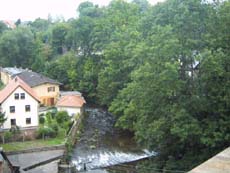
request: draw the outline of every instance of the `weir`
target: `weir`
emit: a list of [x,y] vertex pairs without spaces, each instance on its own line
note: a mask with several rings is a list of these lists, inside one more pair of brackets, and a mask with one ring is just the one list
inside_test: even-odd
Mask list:
[[72,154],[72,162],[76,167],[77,171],[82,171],[86,170],[88,171],[98,169],[102,172],[105,171],[100,168],[105,168],[116,165],[132,162],[144,159],[155,156],[156,154],[155,152],[151,152],[147,150],[141,148],[137,146],[133,138],[133,134],[129,132],[120,131],[114,128],[115,120],[112,114],[100,109],[94,108],[86,108],[87,117],[83,120],[84,129],[80,139],[77,143],[75,148]]
[[73,164],[77,166],[76,167],[78,171],[85,170],[91,170],[100,168],[104,168],[121,164],[132,162],[148,158],[156,155],[154,154],[156,153],[152,152],[145,151],[138,153],[126,153],[119,151],[97,151],[93,153],[89,153],[89,154],[82,157],[82,156],[77,157],[72,160]]

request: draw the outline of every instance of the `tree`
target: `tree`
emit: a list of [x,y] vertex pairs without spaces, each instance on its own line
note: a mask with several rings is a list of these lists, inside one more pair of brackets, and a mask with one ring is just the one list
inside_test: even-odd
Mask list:
[[0,127],[2,127],[2,126],[7,119],[5,116],[5,113],[1,112],[0,113]]
[[77,51],[79,55],[87,56],[91,56],[89,55],[93,54],[93,47],[94,43],[92,37],[93,36],[92,34],[94,27],[95,24],[94,19],[91,18],[87,16],[82,16],[84,17],[79,18],[76,22],[72,23],[72,27],[74,28],[73,38],[75,41],[75,46],[73,46],[77,49],[74,51]]
[[[230,1],[186,0],[167,0],[151,7],[146,0],[134,0],[130,2],[122,0],[114,0],[106,7],[99,7],[90,2],[83,2],[78,9],[79,17],[62,22],[38,19],[24,28],[18,27],[14,30],[0,29],[0,64],[4,66],[16,66],[28,67],[41,72],[61,82],[63,90],[78,90],[84,94],[88,101],[105,106],[116,116],[116,127],[133,131],[137,142],[141,145],[158,152],[153,161],[148,161],[149,165],[162,169],[175,169],[188,170],[215,154],[229,145],[230,119],[229,121],[230,79],[229,74],[230,68],[229,59],[230,53],[229,45]],[[53,130],[47,129],[54,134]]]
[[[5,116],[5,113],[4,113],[0,111],[0,130],[7,119]],[[3,132],[2,138],[3,144],[5,143],[4,130]]]
[[[215,28],[220,27],[225,30],[225,22],[221,21],[217,16],[222,17],[228,20],[228,15],[219,16],[219,12],[228,8],[224,2],[219,6],[223,8],[217,8],[211,4],[205,3],[198,0],[190,1],[177,1],[171,0],[156,6],[141,20],[140,31],[143,39],[133,50],[135,57],[139,57],[138,61],[139,66],[131,72],[131,79],[122,90],[120,90],[110,106],[109,110],[115,114],[117,118],[117,126],[126,129],[132,130],[135,134],[136,138],[139,143],[159,152],[159,154],[153,162],[162,163],[157,165],[158,168],[188,170],[209,157],[228,146],[229,136],[229,94],[229,64],[227,60],[229,56],[229,52],[226,48],[226,39],[222,39],[228,31],[224,31],[223,34],[215,32]],[[215,27],[212,23],[222,23]],[[210,31],[216,33],[214,38]],[[222,41],[215,42],[218,38]],[[211,153],[209,148],[213,148]],[[211,18],[215,20],[210,22]]]
[[0,20],[0,37],[2,33],[8,29],[6,25],[2,22]]
[[[130,73],[135,67],[129,64],[133,64],[130,62],[132,49],[137,42],[140,41],[138,37],[139,35],[137,29],[138,19],[140,16],[140,12],[137,6],[133,4],[128,3],[124,1],[112,1],[109,6],[109,7],[105,12],[105,18],[101,21],[99,27],[104,26],[98,37],[99,44],[103,51],[103,64],[102,69],[99,74],[98,81],[97,91],[99,100],[101,105],[109,106],[112,101],[116,96],[121,89],[125,86],[130,79]],[[99,40],[103,40],[103,43]]]
[[54,50],[54,53],[57,54],[63,54],[66,47],[65,45],[66,37],[68,33],[69,29],[69,26],[65,23],[58,23],[55,25],[54,26],[52,30],[52,46]]
[[99,10],[98,6],[95,5],[91,2],[87,1],[85,2],[84,2],[79,5],[77,10],[79,13],[80,18],[84,16],[93,17],[91,18],[98,17],[101,15],[100,8]]
[[39,32],[44,32],[48,30],[50,23],[50,21],[44,19],[38,18],[33,21],[34,22],[29,23],[29,27],[30,26],[32,31],[36,33]]
[[[98,83],[98,74],[100,71],[100,57],[98,56],[94,56],[90,57],[86,57],[82,68],[82,75],[80,79],[79,84],[80,85],[76,86],[76,90],[78,87],[80,91],[85,95],[87,100],[94,103],[97,103],[97,91],[96,91]],[[73,79],[72,77],[71,79]]]
[[56,116],[56,120],[59,125],[63,125],[70,120],[70,118],[67,112],[65,111],[61,111],[57,112]]
[[143,13],[147,11],[150,7],[150,5],[148,1],[146,0],[133,0],[132,2],[138,5],[141,12]]
[[13,30],[10,30],[3,33],[1,38],[0,39],[0,61],[2,66],[16,66],[26,68],[30,67],[34,61],[35,56],[34,53],[34,38],[32,32],[27,28],[20,28],[20,27]]
[[16,26],[18,27],[21,23],[21,19],[19,18],[15,23]]

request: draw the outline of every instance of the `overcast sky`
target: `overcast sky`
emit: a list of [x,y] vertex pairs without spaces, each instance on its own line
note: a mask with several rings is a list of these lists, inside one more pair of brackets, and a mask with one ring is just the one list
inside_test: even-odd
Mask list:
[[[66,19],[72,18],[77,16],[76,10],[79,4],[87,0],[2,0],[0,4],[0,20],[13,20],[15,21],[20,18],[23,21],[33,20],[39,17],[42,18],[47,19],[49,13],[53,17],[62,16]],[[88,0],[90,1],[101,6],[108,5],[110,1],[111,0]],[[164,1],[162,0],[149,0],[150,4],[154,4],[157,2]]]

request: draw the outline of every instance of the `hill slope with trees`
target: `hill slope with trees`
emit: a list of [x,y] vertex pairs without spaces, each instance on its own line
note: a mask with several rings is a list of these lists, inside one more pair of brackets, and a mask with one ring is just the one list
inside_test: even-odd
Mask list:
[[30,22],[26,25],[19,24],[16,29],[9,29],[0,22],[0,66],[15,66],[27,68],[43,73],[63,83],[63,89],[81,91],[89,102],[105,107],[116,116],[117,121],[116,126],[133,132],[138,143],[159,153],[158,157],[153,160],[151,164],[161,169],[175,169],[188,170],[226,147],[230,145],[230,31],[230,1],[217,1],[191,0],[187,1],[181,0],[167,0],[152,7],[146,0],[135,0],[129,3],[122,0],[114,0],[106,7],[99,7],[89,2],[84,2],[78,7],[79,17],[70,19],[66,21],[57,21],[38,19]]

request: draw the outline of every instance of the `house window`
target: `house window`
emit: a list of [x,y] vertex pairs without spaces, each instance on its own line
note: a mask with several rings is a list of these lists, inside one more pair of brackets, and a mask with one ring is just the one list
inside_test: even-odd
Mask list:
[[10,113],[15,113],[15,106],[10,106]]
[[19,98],[19,94],[17,93],[14,94],[15,100],[18,100]]
[[21,93],[20,96],[21,99],[25,99],[25,93]]
[[26,118],[26,124],[31,124],[31,118]]
[[30,105],[25,105],[25,110],[26,112],[30,112]]
[[16,119],[11,119],[11,126],[15,126],[16,124]]
[[48,92],[55,92],[55,87],[48,87]]

